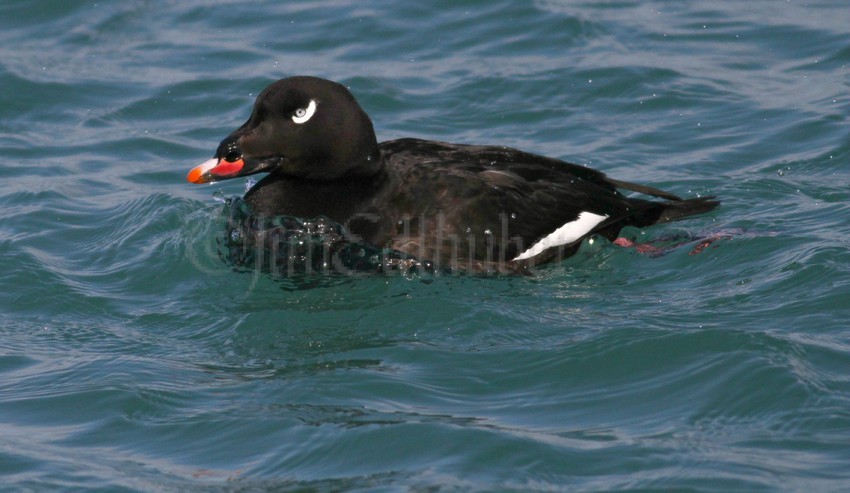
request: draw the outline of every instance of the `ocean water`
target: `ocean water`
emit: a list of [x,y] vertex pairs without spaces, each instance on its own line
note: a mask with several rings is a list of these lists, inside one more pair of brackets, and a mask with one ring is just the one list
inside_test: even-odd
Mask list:
[[[154,2],[130,0],[123,2],[3,2],[0,9],[0,491],[849,491],[850,484],[850,11],[843,0],[491,2]],[[720,237],[696,255],[694,241],[653,257],[600,240],[585,244],[576,256],[525,277],[360,276],[293,286],[262,272],[234,269],[216,255],[224,198],[243,193],[243,179],[200,187],[185,182],[187,169],[211,156],[220,139],[244,121],[258,92],[278,78],[298,74],[320,75],[348,85],[372,118],[380,140],[407,136],[511,146],[591,166],[619,179],[636,181],[688,196],[717,195],[723,205],[711,214],[628,234],[648,244],[672,237]]]

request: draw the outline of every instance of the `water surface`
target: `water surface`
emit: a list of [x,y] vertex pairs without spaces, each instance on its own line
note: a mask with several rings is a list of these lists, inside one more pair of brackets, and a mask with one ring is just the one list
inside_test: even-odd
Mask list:
[[[298,490],[842,491],[850,480],[850,252],[849,8],[841,1],[668,2],[303,2],[293,5],[258,2],[6,2],[0,9],[0,256],[0,471],[4,489],[89,491]],[[686,196],[719,195],[724,205],[710,215],[630,233],[640,241],[734,231],[695,256],[690,244],[655,258],[602,241],[584,245],[578,255],[526,278],[441,278],[428,282],[404,276],[345,278],[308,289],[293,289],[266,275],[234,271],[212,252],[222,205],[216,197],[242,194],[242,181],[195,187],[184,181],[189,167],[211,156],[219,140],[243,122],[257,93],[275,79],[296,74],[318,75],[347,84],[372,117],[380,139],[414,136],[458,142],[507,145],[595,167],[619,179],[638,181]]]

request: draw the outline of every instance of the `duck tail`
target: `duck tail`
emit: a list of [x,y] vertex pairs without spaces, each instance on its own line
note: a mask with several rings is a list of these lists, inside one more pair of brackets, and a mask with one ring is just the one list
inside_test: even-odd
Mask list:
[[674,221],[691,216],[708,212],[720,205],[714,196],[709,196],[697,198],[684,199],[672,193],[654,187],[613,179],[606,176],[605,179],[611,184],[619,188],[667,200],[663,202],[655,202],[635,198],[630,200],[634,208],[634,220],[633,225],[643,227],[658,223]]
[[657,188],[630,182],[617,180],[606,176],[605,179],[608,183],[612,184],[614,187],[637,192],[643,194],[659,198],[662,198],[673,201],[681,201],[685,200],[676,195]]
[[629,199],[633,207],[626,215],[606,220],[595,233],[605,237],[610,241],[614,241],[618,236],[621,229],[626,226],[633,226],[641,228],[650,226],[659,223],[671,222],[711,211],[720,205],[720,201],[715,200],[713,196],[696,198],[672,200],[662,202],[639,199]]
[[[695,215],[706,213],[714,209],[720,205],[720,201],[716,200],[714,196],[708,196],[697,198],[674,200],[666,202],[657,203],[655,208],[660,209],[656,219],[651,221],[649,224],[661,223],[674,221]],[[652,217],[655,213],[649,215]],[[651,217],[646,218],[651,220]]]

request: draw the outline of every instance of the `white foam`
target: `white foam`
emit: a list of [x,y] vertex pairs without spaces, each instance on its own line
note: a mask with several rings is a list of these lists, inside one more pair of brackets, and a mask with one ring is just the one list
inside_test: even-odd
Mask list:
[[592,230],[596,226],[609,217],[606,215],[600,215],[585,211],[579,214],[578,218],[565,224],[550,234],[540,240],[531,247],[513,259],[513,261],[528,259],[537,255],[550,248],[575,242],[580,239]]

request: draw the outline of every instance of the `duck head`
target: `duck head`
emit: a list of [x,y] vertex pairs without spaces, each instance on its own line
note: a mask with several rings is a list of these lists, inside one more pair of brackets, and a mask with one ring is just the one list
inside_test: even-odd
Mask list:
[[381,162],[372,122],[346,87],[335,82],[314,77],[298,76],[283,79],[271,84],[258,95],[249,120],[219,143],[214,157],[193,168],[186,178],[193,183],[206,183],[266,172],[293,178],[317,181],[330,181],[356,176],[371,176],[380,170]]

